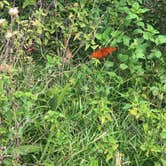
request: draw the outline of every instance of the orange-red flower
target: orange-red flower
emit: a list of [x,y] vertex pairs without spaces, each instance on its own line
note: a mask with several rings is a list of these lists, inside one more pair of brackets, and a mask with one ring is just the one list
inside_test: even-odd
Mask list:
[[105,47],[107,48],[102,48],[95,51],[90,55],[90,58],[102,59],[102,58],[106,57],[111,53],[117,50],[116,48],[112,47]]

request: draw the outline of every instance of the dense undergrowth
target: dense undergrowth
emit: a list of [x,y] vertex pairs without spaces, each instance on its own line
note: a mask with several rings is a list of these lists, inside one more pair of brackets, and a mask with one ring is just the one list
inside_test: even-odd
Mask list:
[[[166,31],[165,20],[166,5],[165,1],[141,0],[107,0],[94,0],[67,1],[59,0],[37,1],[33,0],[13,1],[1,0],[0,5],[0,51],[0,132],[0,165],[10,166],[29,165],[57,166],[61,165],[102,166],[108,165],[117,166],[125,165],[132,166],[166,166],[166,74],[165,70],[166,64]],[[101,48],[107,46],[113,46],[117,48],[116,52],[100,61],[88,58],[90,53],[97,48]]]

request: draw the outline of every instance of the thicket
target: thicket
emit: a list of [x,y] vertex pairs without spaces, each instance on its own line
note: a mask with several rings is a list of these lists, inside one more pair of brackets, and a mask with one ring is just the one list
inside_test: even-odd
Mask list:
[[[66,1],[62,0],[29,0],[15,1],[1,0],[0,5],[0,118],[0,165],[41,165],[46,166],[72,165],[94,166],[107,165],[154,166],[166,166],[166,50],[166,2],[161,0],[81,0],[77,1],[71,0]],[[97,48],[101,48],[111,46],[118,48],[116,52],[101,60],[89,59],[89,55]]]

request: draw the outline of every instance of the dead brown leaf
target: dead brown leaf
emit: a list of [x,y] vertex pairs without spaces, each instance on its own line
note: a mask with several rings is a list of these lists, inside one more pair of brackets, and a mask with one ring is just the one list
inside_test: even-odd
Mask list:
[[12,73],[12,65],[4,64],[0,64],[0,72],[4,73],[8,73],[8,74]]

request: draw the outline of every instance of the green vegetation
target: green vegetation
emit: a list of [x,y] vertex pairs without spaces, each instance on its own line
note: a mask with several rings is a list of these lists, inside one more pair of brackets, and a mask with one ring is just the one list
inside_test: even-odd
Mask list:
[[[0,7],[0,122],[0,165],[9,166],[30,165],[53,166],[123,166],[166,166],[166,160],[166,47],[166,18],[164,14],[166,10],[166,2],[161,0],[78,0],[60,1],[54,0],[26,0],[18,1],[0,0]],[[100,60],[88,58],[95,49],[108,46],[116,47],[117,51],[107,57]]]

